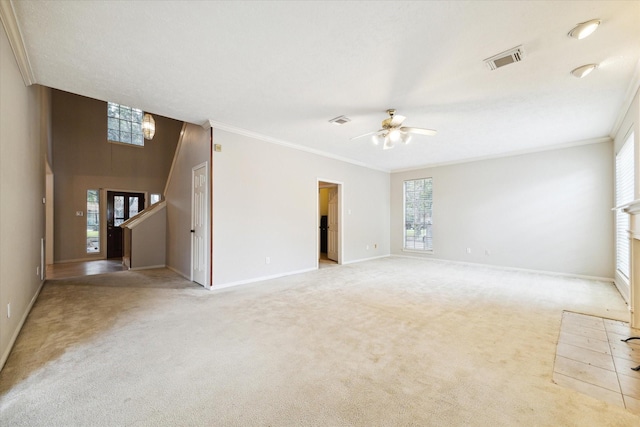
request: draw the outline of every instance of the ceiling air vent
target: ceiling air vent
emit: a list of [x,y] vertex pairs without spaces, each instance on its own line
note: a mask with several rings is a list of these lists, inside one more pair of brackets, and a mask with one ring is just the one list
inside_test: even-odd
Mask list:
[[521,45],[513,48],[484,60],[490,70],[495,70],[501,67],[508,65],[512,63],[522,61],[524,54]]
[[328,121],[336,125],[342,125],[349,122],[350,120],[350,119],[346,117],[344,115],[342,116],[336,117],[330,120]]

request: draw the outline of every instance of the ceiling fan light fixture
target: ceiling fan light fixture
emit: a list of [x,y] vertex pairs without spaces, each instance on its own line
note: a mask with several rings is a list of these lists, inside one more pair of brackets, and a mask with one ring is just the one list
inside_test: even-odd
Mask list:
[[437,131],[430,129],[401,126],[406,118],[400,115],[396,115],[395,109],[388,109],[386,113],[390,116],[382,121],[382,128],[376,131],[369,132],[350,138],[350,140],[371,136],[373,145],[379,145],[382,143],[385,150],[393,148],[397,144],[401,142],[407,145],[411,140],[413,134],[432,136],[437,134]]
[[568,36],[579,40],[583,39],[595,32],[598,27],[601,23],[601,20],[597,19],[593,19],[585,22],[580,23],[569,32]]
[[388,139],[393,143],[397,143],[401,141],[402,137],[400,130],[396,129],[392,129],[389,133],[388,135]]
[[590,74],[590,73],[598,67],[598,64],[589,64],[578,67],[571,71],[571,73],[574,77],[579,78],[583,78]]

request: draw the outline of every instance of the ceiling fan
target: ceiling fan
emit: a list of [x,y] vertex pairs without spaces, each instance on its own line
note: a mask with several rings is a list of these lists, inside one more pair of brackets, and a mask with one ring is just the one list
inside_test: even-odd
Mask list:
[[405,119],[405,117],[400,115],[396,115],[396,109],[389,109],[386,111],[390,117],[382,121],[382,129],[372,132],[367,133],[351,138],[351,140],[371,135],[373,141],[376,145],[383,142],[383,149],[391,149],[397,143],[401,142],[407,144],[411,139],[412,134],[417,134],[421,135],[432,136],[437,134],[437,130],[401,126]]

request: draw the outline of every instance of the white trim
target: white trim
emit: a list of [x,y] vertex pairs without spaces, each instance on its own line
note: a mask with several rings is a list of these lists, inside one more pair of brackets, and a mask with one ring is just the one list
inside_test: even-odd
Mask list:
[[236,286],[258,282],[289,276],[318,270],[318,268],[310,268],[271,275],[267,276],[263,276],[255,278],[226,283],[221,285],[216,285],[212,287],[212,291],[214,291],[230,287]]
[[582,279],[600,281],[614,283],[614,279],[609,277],[603,277],[557,272],[544,270],[528,269],[514,267],[494,265],[490,264],[468,262],[428,257],[421,257],[396,254],[391,254],[392,257],[408,258],[429,261],[434,261],[462,265],[475,266],[479,266],[497,269],[499,270],[524,272],[554,276],[577,278]]
[[[331,180],[332,179],[323,179],[318,177],[316,184],[316,191],[320,190],[320,182],[332,184],[338,187],[338,207],[339,213],[338,236],[338,258],[337,262],[339,265],[343,264],[343,256],[344,250],[343,246],[344,238],[343,236],[344,232],[344,192],[343,188],[344,186],[343,182]],[[320,233],[318,228],[316,235],[316,269],[319,268],[320,248]],[[319,227],[320,212],[319,205],[319,194],[316,198],[316,227]],[[325,187],[329,189],[329,186]]]
[[2,370],[12,350],[16,340],[25,322],[43,287],[45,280],[42,280],[35,294],[26,309],[14,333],[10,339],[6,350],[0,359],[0,371]]
[[271,137],[258,133],[233,126],[211,120],[209,120],[202,125],[203,127],[208,126],[240,135],[283,146],[297,150],[306,152],[337,160],[366,168],[388,173],[390,172],[390,170],[371,165],[352,159],[308,147]]
[[423,250],[411,249],[407,249],[403,248],[402,251],[402,252],[420,254],[432,255],[434,254],[434,250]]
[[[209,164],[208,160],[192,167],[191,194],[191,217],[190,230],[194,230],[194,215],[195,211],[194,207],[195,203],[194,196],[194,188],[195,174],[198,169],[205,168],[205,175],[207,180],[205,193],[206,217],[204,222],[205,224],[204,236],[205,242],[205,247],[208,255],[206,256],[205,279],[203,284],[197,283],[205,288],[210,290],[212,289],[211,276],[211,260],[212,246],[210,237],[211,235],[211,220],[210,201],[211,193],[210,189],[211,181]],[[190,281],[194,282],[194,277],[193,273],[194,267],[194,255],[193,244],[195,233],[191,232],[191,252],[190,275]]]
[[26,50],[24,41],[12,2],[11,0],[5,1],[0,1],[0,19],[4,25],[9,42],[24,82],[25,86],[30,86],[36,82],[31,64]]
[[628,297],[630,296],[630,286],[629,282],[616,271],[615,276],[614,283],[625,302],[629,305],[629,301]]
[[377,256],[371,257],[358,259],[354,260],[346,261],[342,264],[345,265],[352,264],[356,263],[369,261],[383,258],[387,258],[393,255],[389,254],[386,254],[384,255]]
[[632,215],[636,215],[640,213],[640,199],[636,199],[624,205],[619,206],[613,209],[622,209],[627,213]]
[[490,160],[517,156],[542,152],[558,150],[580,146],[600,143],[611,142],[613,138],[607,137],[603,137],[592,139],[572,142],[549,146],[528,149],[513,151],[505,153],[476,157],[465,159],[439,163],[430,164],[426,164],[422,166],[391,170],[390,173],[400,173],[432,168],[455,165],[475,162],[480,161]]
[[165,265],[164,267],[170,270],[184,278],[184,279],[189,280],[189,275],[184,273],[169,265]]

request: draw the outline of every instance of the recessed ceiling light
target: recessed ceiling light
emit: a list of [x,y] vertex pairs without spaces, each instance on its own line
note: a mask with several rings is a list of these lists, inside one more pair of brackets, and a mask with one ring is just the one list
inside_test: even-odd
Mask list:
[[597,29],[601,22],[602,21],[598,19],[594,19],[579,24],[568,33],[568,36],[579,40],[587,37],[593,33]]
[[344,116],[338,116],[328,121],[336,125],[342,125],[349,122],[350,120],[350,119]]
[[598,67],[598,64],[588,64],[576,68],[570,72],[572,75],[578,78],[582,78],[588,75],[589,74]]

